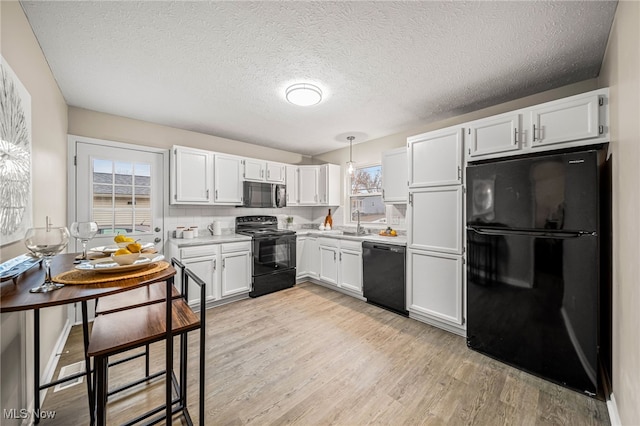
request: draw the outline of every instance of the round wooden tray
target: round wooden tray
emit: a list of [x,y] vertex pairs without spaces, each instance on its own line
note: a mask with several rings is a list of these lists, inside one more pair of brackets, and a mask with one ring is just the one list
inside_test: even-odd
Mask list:
[[160,261],[146,266],[146,268],[122,273],[100,274],[93,271],[77,270],[76,269],[64,272],[53,277],[53,281],[56,282],[69,285],[82,285],[115,281],[123,279],[134,278],[152,274],[159,272],[169,267],[169,263],[165,261]]

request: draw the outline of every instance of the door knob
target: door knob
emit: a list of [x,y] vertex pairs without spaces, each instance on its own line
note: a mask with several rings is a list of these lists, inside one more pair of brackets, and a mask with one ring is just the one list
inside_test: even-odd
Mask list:
[[159,243],[163,240],[161,238],[157,237],[154,239],[154,243]]
[[159,227],[157,227],[153,230],[156,232],[160,232],[161,230],[161,228]]

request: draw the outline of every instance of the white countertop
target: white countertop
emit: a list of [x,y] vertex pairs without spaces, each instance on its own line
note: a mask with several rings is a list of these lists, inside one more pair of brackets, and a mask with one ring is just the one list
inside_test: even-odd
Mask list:
[[403,246],[407,246],[407,240],[406,236],[400,236],[392,237],[382,236],[375,234],[366,234],[358,236],[352,235],[346,235],[341,232],[343,231],[333,230],[328,231],[312,230],[299,230],[295,233],[299,236],[310,236],[323,237],[356,241],[369,241],[382,243]]
[[238,234],[227,234],[229,235],[214,236],[210,235],[200,236],[196,238],[190,239],[184,239],[170,238],[169,242],[176,245],[179,248],[187,247],[204,245],[225,243],[245,241],[251,241],[252,237]]
[[[406,236],[388,237],[375,234],[366,234],[358,236],[352,235],[345,235],[342,231],[336,230],[325,231],[315,230],[296,230],[296,236],[310,236],[331,238],[355,241],[369,241],[402,246],[407,246],[407,240]],[[179,248],[196,246],[214,244],[226,243],[244,241],[251,241],[251,237],[238,234],[228,234],[230,235],[213,236],[207,235],[191,239],[179,239],[173,238],[169,239],[170,243],[175,245]]]

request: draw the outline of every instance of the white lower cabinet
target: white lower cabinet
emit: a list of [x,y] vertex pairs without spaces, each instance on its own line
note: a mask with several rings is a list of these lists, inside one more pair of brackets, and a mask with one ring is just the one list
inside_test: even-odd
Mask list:
[[322,245],[322,243],[319,244],[320,263],[319,279],[326,283],[338,286],[338,248],[333,246]]
[[313,278],[330,285],[345,290],[350,294],[362,295],[362,241],[343,240],[335,238],[306,236],[297,238],[297,279]]
[[246,292],[251,291],[251,243],[230,243],[228,244],[222,244],[222,252],[219,258],[222,260],[221,281],[221,293],[222,297],[227,297]]
[[[215,301],[220,297],[215,293],[218,287],[216,268],[217,270],[217,255],[212,255],[208,256],[185,259],[183,261],[184,266],[192,271],[206,283],[206,302]],[[196,284],[190,281],[187,296],[187,300],[190,305],[200,305],[200,287]]]
[[305,275],[312,278],[318,278],[320,270],[320,262],[318,241],[318,237],[307,237],[306,239],[304,251],[305,259],[304,263],[306,268]]
[[[221,301],[229,297],[247,294],[251,289],[251,241],[224,243],[178,248],[174,245],[170,246],[171,256],[177,257],[180,261],[206,283],[206,303]],[[193,306],[199,305],[200,299],[200,288],[194,283],[190,281],[187,295],[189,304]],[[183,291],[180,274],[176,274],[176,287]]]
[[341,246],[339,253],[339,287],[362,294],[362,252],[361,243],[357,243],[358,247],[343,247],[343,244],[348,243],[354,243],[350,241],[341,241]]
[[415,313],[421,316],[439,321],[457,328],[463,329],[464,294],[463,267],[462,256],[442,253],[430,252],[409,249],[407,256],[407,271],[408,305],[410,313]]

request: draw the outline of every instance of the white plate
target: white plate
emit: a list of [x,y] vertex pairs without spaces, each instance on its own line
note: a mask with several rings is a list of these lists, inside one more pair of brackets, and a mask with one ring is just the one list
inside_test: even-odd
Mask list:
[[[103,246],[95,247],[88,250],[90,251],[97,252],[101,252],[107,254],[115,253],[119,248],[117,245],[111,245],[109,246]],[[154,247],[154,243],[145,243],[144,245],[143,243],[141,250],[142,250]]]
[[97,259],[77,265],[74,269],[92,271],[100,273],[115,273],[129,271],[143,268],[151,264],[155,263],[164,259],[164,256],[159,254],[142,254],[132,265],[120,265],[112,260],[111,258],[105,258]]

